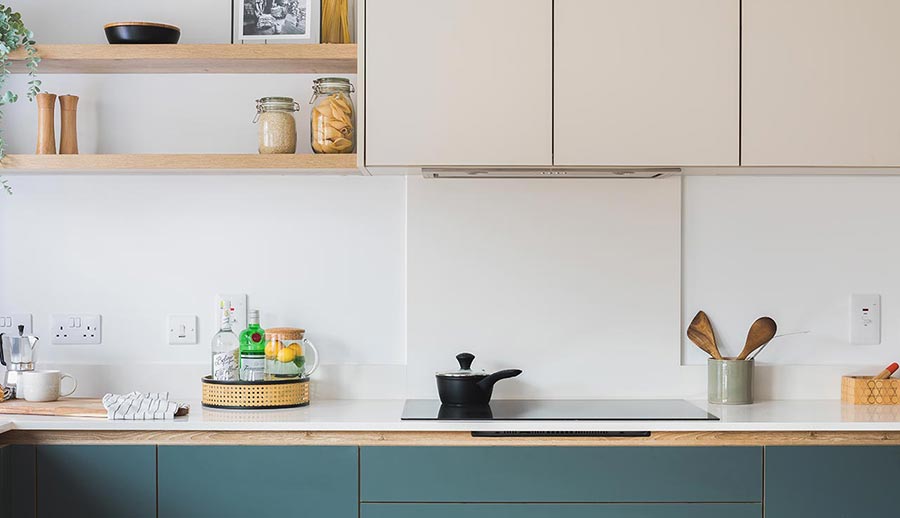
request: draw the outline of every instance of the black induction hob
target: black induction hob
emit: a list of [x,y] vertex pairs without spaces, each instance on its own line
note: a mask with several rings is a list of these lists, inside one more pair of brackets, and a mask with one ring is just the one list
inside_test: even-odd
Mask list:
[[513,420],[517,421],[534,420],[573,421],[669,421],[678,420],[711,421],[719,418],[684,400],[494,400],[488,406],[468,407],[457,407],[442,405],[439,400],[407,400],[401,419],[406,420]]

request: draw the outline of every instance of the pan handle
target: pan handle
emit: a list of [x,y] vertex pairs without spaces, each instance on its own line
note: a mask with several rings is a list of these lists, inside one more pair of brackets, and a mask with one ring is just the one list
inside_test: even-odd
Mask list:
[[495,383],[501,380],[518,376],[523,372],[519,369],[505,369],[491,374],[477,383],[484,390],[492,388]]

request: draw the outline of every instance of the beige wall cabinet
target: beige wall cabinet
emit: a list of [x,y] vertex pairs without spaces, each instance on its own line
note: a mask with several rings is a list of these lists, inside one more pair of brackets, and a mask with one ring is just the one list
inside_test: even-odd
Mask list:
[[442,2],[415,0],[366,0],[365,5],[365,88],[365,166],[499,165],[538,166],[552,164],[552,0],[457,0]]
[[557,165],[671,165],[676,166],[739,165],[740,0],[555,0],[555,111],[554,158]]
[[748,166],[900,166],[900,32],[900,2],[887,0],[743,0],[742,153],[742,164]]

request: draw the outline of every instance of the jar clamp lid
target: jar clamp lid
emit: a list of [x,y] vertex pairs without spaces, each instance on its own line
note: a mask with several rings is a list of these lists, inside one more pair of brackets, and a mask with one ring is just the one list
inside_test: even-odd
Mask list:
[[256,100],[256,104],[257,114],[253,121],[254,123],[257,122],[261,113],[272,111],[293,112],[301,111],[299,103],[295,102],[293,98],[289,97],[264,97]]
[[318,95],[325,93],[341,92],[348,93],[355,93],[355,88],[349,79],[336,77],[324,77],[313,80],[312,95],[309,102],[312,103]]

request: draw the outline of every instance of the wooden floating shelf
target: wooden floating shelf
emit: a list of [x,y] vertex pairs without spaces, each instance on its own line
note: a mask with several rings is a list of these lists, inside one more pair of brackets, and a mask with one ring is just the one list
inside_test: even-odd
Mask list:
[[[228,73],[316,73],[356,74],[357,70],[357,44],[232,44],[116,45],[90,44],[86,45],[41,45],[37,47],[41,60],[38,69],[38,74],[100,74],[111,73],[134,74]],[[10,72],[25,73],[25,53],[20,49],[10,54]]]
[[78,155],[7,155],[0,162],[0,172],[42,172],[63,173],[118,171],[198,171],[215,172],[219,171],[276,172],[288,174],[360,174],[356,154],[273,154],[269,155],[251,154],[82,154]]

